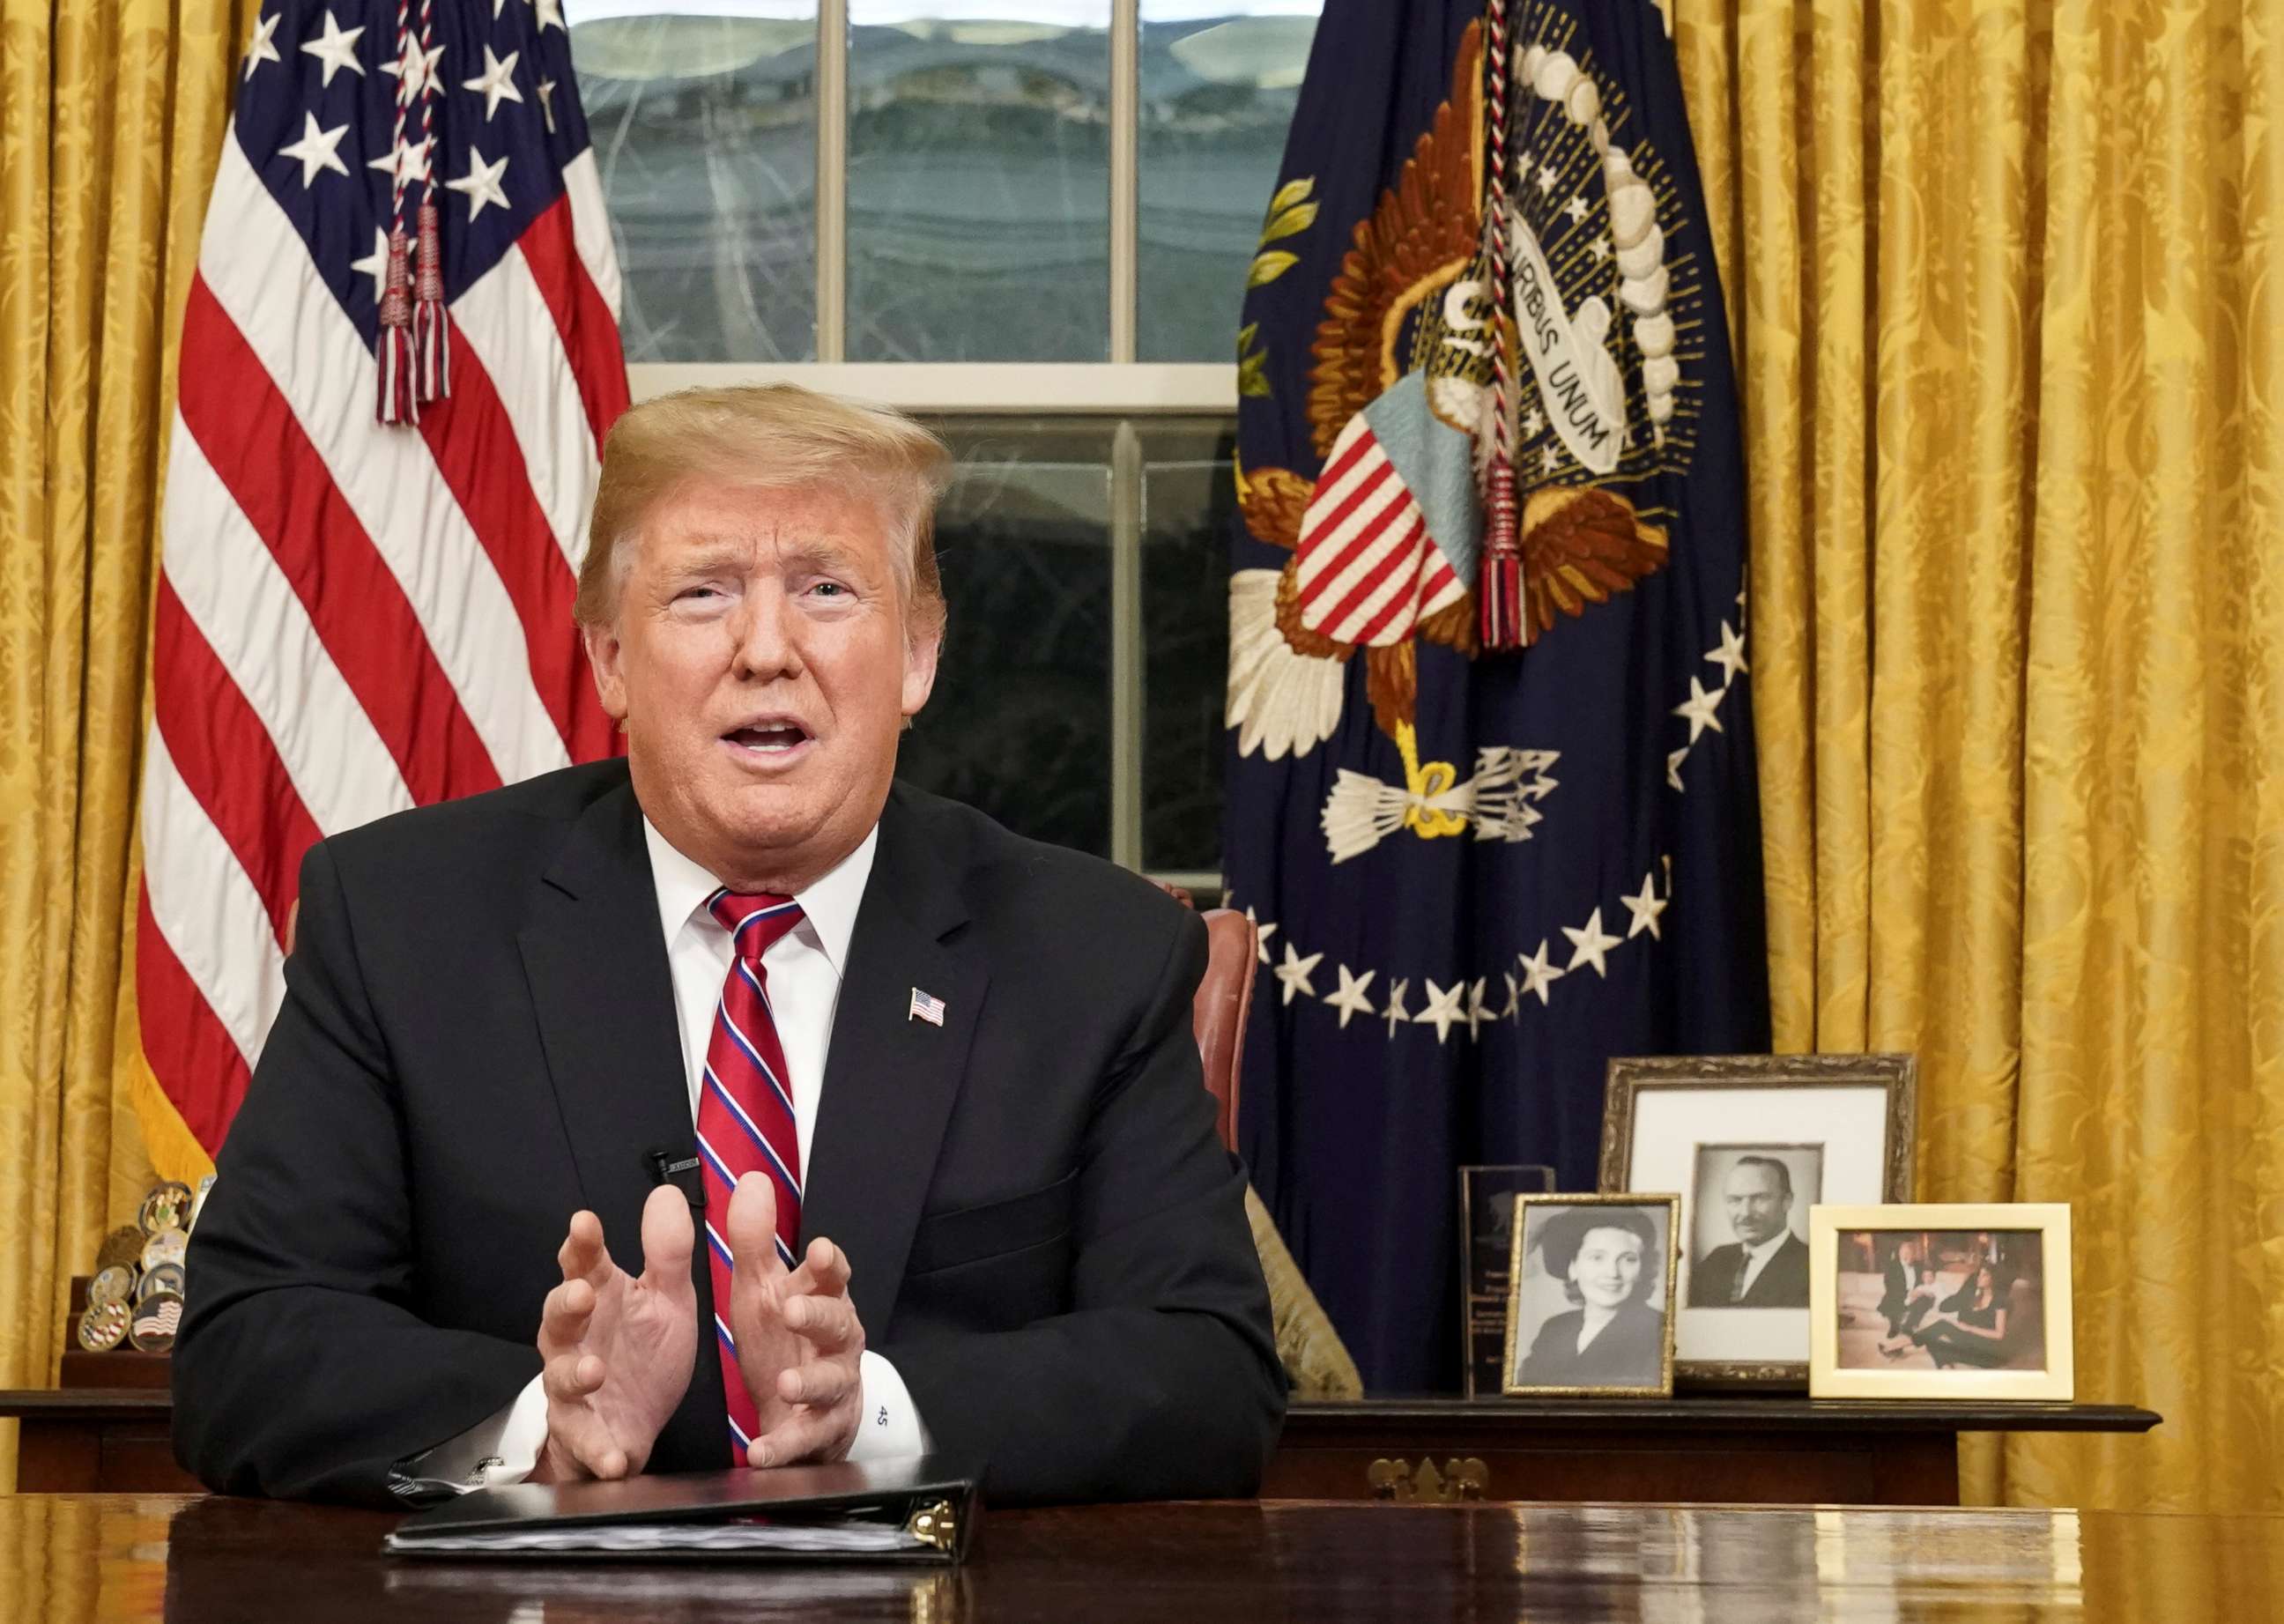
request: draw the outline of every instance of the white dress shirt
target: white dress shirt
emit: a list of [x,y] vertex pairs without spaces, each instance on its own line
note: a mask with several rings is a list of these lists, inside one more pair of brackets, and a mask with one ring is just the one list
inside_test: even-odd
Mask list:
[[[849,856],[794,899],[802,906],[802,921],[764,951],[763,961],[771,1008],[792,1085],[801,1175],[805,1183],[834,1014],[851,937],[877,847],[877,826]],[[669,961],[691,1109],[694,1121],[717,1002],[731,964],[731,937],[705,905],[722,882],[666,840],[645,817],[644,831]],[[536,1377],[511,1404],[471,1430],[430,1451],[419,1464],[419,1477],[468,1487],[522,1481],[534,1467],[546,1436],[545,1396]],[[926,1450],[926,1433],[901,1377],[888,1359],[868,1349],[861,1356],[861,1421],[848,1458],[864,1460],[916,1455]]]
[[1779,1230],[1775,1237],[1756,1247],[1746,1247],[1746,1264],[1737,1288],[1737,1296],[1740,1298],[1748,1293],[1754,1282],[1779,1250],[1782,1249],[1790,1236],[1789,1229]]

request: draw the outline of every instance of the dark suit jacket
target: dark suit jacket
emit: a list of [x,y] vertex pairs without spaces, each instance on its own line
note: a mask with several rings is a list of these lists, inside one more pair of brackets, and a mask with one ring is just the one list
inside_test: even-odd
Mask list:
[[1662,1380],[1664,1353],[1664,1316],[1640,1302],[1623,1305],[1583,1352],[1576,1346],[1584,1319],[1583,1308],[1558,1315],[1543,1324],[1521,1368],[1521,1380],[1530,1385],[1564,1386],[1656,1386]]
[[[387,818],[314,847],[304,863],[286,996],[224,1148],[191,1253],[196,1284],[173,1362],[176,1452],[219,1490],[387,1502],[390,1467],[461,1433],[505,1405],[538,1370],[536,1327],[570,1213],[592,1208],[621,1266],[639,1269],[639,1212],[654,1183],[646,1152],[695,1154],[692,1121],[653,886],[626,766],[579,766],[493,793]],[[1189,1017],[1207,951],[1201,923],[1148,885],[1099,861],[1018,839],[979,814],[898,785],[888,803],[839,997],[803,1204],[803,1229],[844,1247],[868,1345],[894,1360],[940,1453],[988,1463],[987,1492],[1001,1501],[1250,1494],[1279,1429],[1285,1389],[1237,1163],[1217,1142]],[[688,1394],[656,1442],[651,1470],[710,1469],[727,1464],[716,1338],[701,1334]],[[908,1019],[914,987],[945,1001],[943,1027]],[[692,1253],[700,1325],[713,1313],[705,1247]]]
[[1906,1267],[1899,1256],[1889,1259],[1883,1274],[1883,1294],[1876,1311],[1884,1317],[1893,1319],[1901,1315],[1908,1303],[1911,1292],[1927,1275],[1923,1266],[1914,1265]]
[[1736,1281],[1748,1263],[1744,1245],[1733,1242],[1716,1248],[1698,1261],[1692,1270],[1688,1299],[1691,1307],[1807,1308],[1810,1299],[1809,1249],[1797,1235],[1787,1231],[1783,1243],[1764,1266],[1741,1300],[1733,1304],[1731,1298]]

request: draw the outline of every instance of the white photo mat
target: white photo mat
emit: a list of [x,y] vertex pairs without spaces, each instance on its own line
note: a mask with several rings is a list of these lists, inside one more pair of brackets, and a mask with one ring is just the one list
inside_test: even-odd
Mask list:
[[[1810,1349],[1809,1309],[1688,1307],[1698,1214],[1693,1210],[1698,1151],[1703,1145],[1824,1146],[1821,1203],[1869,1205],[1881,1201],[1888,1159],[1889,1089],[1880,1083],[1800,1086],[1739,1084],[1716,1087],[1640,1087],[1634,1096],[1626,1183],[1631,1190],[1684,1191],[1675,1328],[1677,1362],[1807,1363]],[[1808,1201],[1803,1195],[1790,1217],[1795,1232],[1806,1233]]]

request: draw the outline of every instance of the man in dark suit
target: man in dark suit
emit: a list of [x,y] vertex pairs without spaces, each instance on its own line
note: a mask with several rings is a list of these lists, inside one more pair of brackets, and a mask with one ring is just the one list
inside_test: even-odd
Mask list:
[[943,625],[928,519],[947,472],[942,446],[904,419],[782,386],[669,396],[622,417],[607,442],[577,610],[605,706],[625,727],[629,755],[393,818],[323,841],[305,860],[286,997],[225,1147],[191,1254],[197,1286],[174,1360],[177,1454],[218,1490],[387,1502],[481,1483],[884,1456],[927,1448],[984,1465],[986,1494],[1004,1501],[1243,1494],[1257,1486],[1285,1394],[1238,1167],[1216,1140],[1188,1017],[1206,947],[1195,917],[1110,864],[1016,838],[981,815],[892,783],[898,732],[927,700]]
[[1748,1154],[1739,1158],[1724,1182],[1723,1202],[1736,1240],[1715,1248],[1697,1260],[1690,1274],[1690,1307],[1806,1308],[1809,1302],[1808,1247],[1790,1229],[1789,1217],[1795,1197],[1786,1163],[1772,1157]]

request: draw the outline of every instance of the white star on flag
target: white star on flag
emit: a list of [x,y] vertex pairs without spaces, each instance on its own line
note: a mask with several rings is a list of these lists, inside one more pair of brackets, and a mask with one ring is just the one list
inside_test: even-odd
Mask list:
[[1550,167],[1543,166],[1537,171],[1537,183],[1543,194],[1550,194],[1557,183],[1559,178],[1555,170]]
[[1388,1003],[1381,1015],[1388,1028],[1388,1036],[1392,1041],[1397,1026],[1409,1023],[1413,1017],[1404,1009],[1404,999],[1409,980],[1399,979],[1392,984]]
[[557,88],[556,82],[546,77],[537,81],[536,88],[541,102],[544,118],[548,133],[555,134],[556,127],[552,111],[552,97]]
[[1688,747],[1685,746],[1668,753],[1667,779],[1670,786],[1678,792],[1686,792],[1686,787],[1680,777],[1680,765],[1689,753]]
[[1582,964],[1591,964],[1599,977],[1607,978],[1605,956],[1607,949],[1620,944],[1622,939],[1604,933],[1601,926],[1601,910],[1598,906],[1583,930],[1562,926],[1562,931],[1574,946],[1574,954],[1565,973],[1575,972]]
[[243,79],[250,80],[256,68],[263,62],[278,63],[282,60],[275,47],[274,37],[282,19],[282,13],[274,13],[260,19],[256,33],[243,58],[244,66]]
[[1377,974],[1377,971],[1368,971],[1360,978],[1354,976],[1345,964],[1336,964],[1340,983],[1338,989],[1325,995],[1324,1000],[1328,1006],[1340,1011],[1339,1026],[1343,1031],[1352,1015],[1372,1016],[1374,1012],[1365,991]]
[[496,205],[505,210],[510,207],[508,199],[500,183],[511,160],[504,154],[496,163],[486,165],[481,150],[471,144],[468,173],[459,179],[447,181],[448,189],[461,192],[471,199],[469,220],[473,222],[488,204]]
[[356,43],[364,30],[363,27],[344,30],[340,28],[332,11],[328,8],[324,16],[325,33],[319,39],[305,43],[300,47],[302,51],[317,58],[324,66],[321,86],[329,87],[338,71],[345,67],[364,77],[364,70],[356,56]]
[[406,88],[416,96],[442,96],[442,90],[438,66],[446,48],[437,44],[424,52],[415,40],[409,39],[403,59],[382,64],[381,72],[391,76],[402,77],[410,74]]
[[1435,1027],[1439,1047],[1445,1042],[1451,1025],[1466,1020],[1460,1003],[1467,989],[1464,980],[1456,982],[1448,991],[1440,988],[1431,979],[1426,982],[1426,990],[1429,1003],[1412,1019],[1415,1023],[1432,1023]]
[[511,51],[505,59],[497,58],[490,46],[487,44],[483,47],[486,64],[484,73],[463,82],[462,89],[482,94],[486,99],[485,121],[489,124],[503,99],[523,103],[521,92],[512,82],[512,75],[520,56],[519,51]]
[[1325,955],[1320,952],[1302,957],[1297,954],[1289,941],[1283,945],[1284,961],[1271,972],[1282,987],[1282,1003],[1288,1007],[1296,993],[1316,997],[1310,981],[1311,972]]
[[1498,1018],[1519,1025],[1521,987],[1513,972],[1504,972],[1503,975],[1506,994],[1506,1003]]
[[1612,251],[1610,241],[1607,235],[1600,235],[1592,239],[1588,246],[1589,251],[1598,262],[1607,262]]
[[1726,692],[1725,687],[1708,692],[1693,674],[1690,678],[1691,699],[1672,710],[1671,714],[1686,718],[1690,723],[1689,744],[1693,745],[1707,727],[1717,732],[1724,730],[1716,713]]
[[390,173],[394,178],[411,183],[425,181],[428,176],[428,140],[417,144],[406,140],[401,143],[391,152],[367,162],[366,168]]
[[1705,653],[1704,660],[1721,666],[1725,673],[1725,687],[1740,672],[1748,670],[1743,637],[1725,619],[1721,627],[1721,647]]
[[1487,978],[1478,978],[1468,988],[1468,1002],[1465,1018],[1467,1023],[1471,1038],[1477,1036],[1479,1026],[1494,1019],[1487,1005]]
[[376,225],[375,231],[375,248],[369,256],[351,262],[350,268],[353,271],[370,276],[374,283],[373,293],[376,303],[380,297],[386,279],[388,254],[387,233]]
[[1575,194],[1565,207],[1565,212],[1574,223],[1584,223],[1590,212],[1590,207],[1582,196]]
[[1271,965],[1273,962],[1268,951],[1268,940],[1279,927],[1274,923],[1264,924],[1258,920],[1254,908],[1249,906],[1244,911],[1248,922],[1254,925],[1256,934],[1256,954],[1259,964]]
[[1521,995],[1536,994],[1544,1007],[1549,1003],[1551,983],[1567,972],[1552,964],[1549,942],[1543,939],[1535,956],[1517,955],[1523,975],[1521,987]]
[[313,113],[305,113],[305,133],[301,140],[280,148],[278,156],[297,160],[302,166],[302,183],[307,191],[321,168],[347,176],[349,172],[335,151],[350,127],[346,123],[330,131],[321,130]]
[[1631,917],[1627,936],[1628,941],[1646,929],[1655,939],[1662,940],[1658,921],[1670,900],[1656,897],[1654,875],[1646,875],[1640,894],[1637,896],[1625,896],[1622,898]]
[[567,33],[560,11],[559,0],[536,0],[536,31],[542,32],[550,26]]

